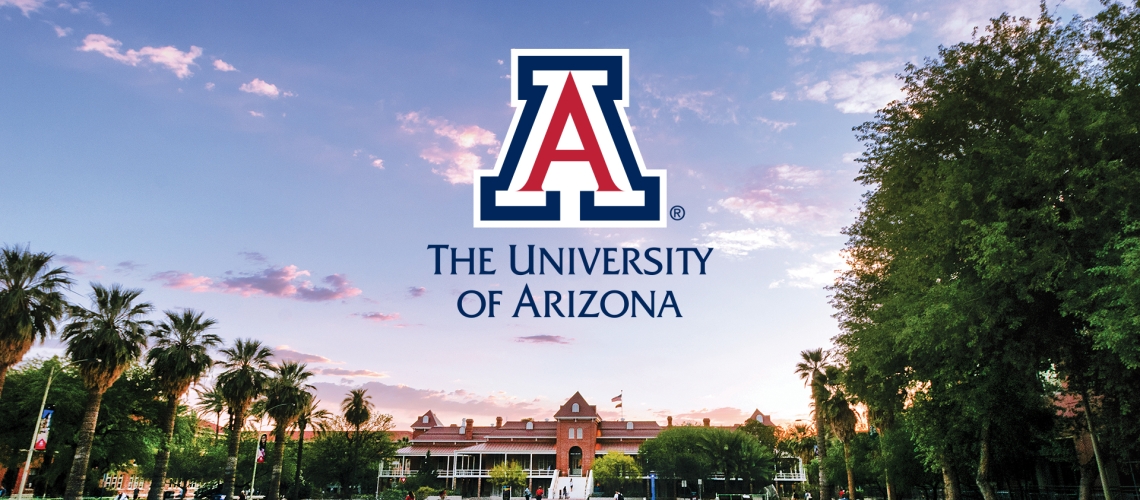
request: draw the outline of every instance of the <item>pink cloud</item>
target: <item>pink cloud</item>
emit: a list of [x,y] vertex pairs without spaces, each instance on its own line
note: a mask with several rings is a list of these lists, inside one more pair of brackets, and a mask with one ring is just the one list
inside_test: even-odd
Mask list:
[[244,92],[269,97],[275,99],[282,94],[277,86],[266,82],[255,77],[252,81],[242,84],[238,89]]
[[189,290],[196,292],[212,291],[236,294],[246,297],[261,295],[315,302],[347,299],[361,294],[362,290],[353,286],[343,274],[334,274],[321,278],[318,285],[307,279],[312,274],[293,265],[280,267],[271,266],[259,272],[247,274],[235,275],[231,272],[226,273],[227,277],[215,279],[177,271],[166,271],[152,275],[150,280],[161,282],[164,287]]
[[574,339],[556,335],[534,335],[532,336],[528,336],[516,337],[514,341],[523,343],[556,344],[571,344]]
[[421,286],[417,287],[413,286],[408,288],[408,292],[411,297],[421,297],[426,294],[427,291],[426,288]]
[[494,154],[500,144],[494,133],[475,125],[457,126],[442,118],[432,118],[415,111],[397,115],[402,130],[413,134],[426,131],[430,128],[435,135],[449,139],[452,143],[446,150],[437,143],[430,144],[419,153],[421,158],[435,165],[447,165],[443,168],[433,168],[432,172],[441,176],[451,184],[473,184],[473,171],[481,167],[483,163],[482,157],[475,152],[482,146],[487,146],[486,154]]
[[77,274],[86,274],[87,270],[89,266],[95,267],[98,270],[103,268],[103,266],[97,266],[95,262],[82,259],[76,256],[68,255],[56,255],[55,260],[62,262],[65,266],[69,267],[71,271]]
[[751,222],[767,222],[792,225],[807,224],[816,226],[831,225],[837,215],[836,210],[830,205],[832,201],[823,197],[828,194],[823,185],[829,180],[825,172],[794,165],[778,165],[765,170],[750,183],[753,187],[742,189],[735,194],[716,201],[717,207],[739,215]]
[[315,374],[322,375],[353,377],[384,378],[388,378],[388,374],[364,369],[353,370],[337,368],[321,368],[313,370]]
[[689,412],[674,414],[674,423],[703,423],[703,418],[710,418],[712,425],[731,425],[744,423],[750,413],[747,413],[740,409],[728,407],[723,407],[710,410],[708,409],[693,410]]
[[166,271],[153,274],[150,278],[151,281],[159,281],[163,287],[176,289],[187,290],[193,292],[206,292],[211,290],[213,284],[213,280],[207,277],[201,276],[196,276],[191,273],[184,273],[176,271]]
[[274,348],[274,357],[280,361],[292,361],[306,363],[333,363],[333,361],[323,356],[300,352],[292,349],[287,345],[281,345]]
[[77,50],[85,52],[96,52],[118,62],[132,66],[137,66],[143,62],[149,62],[169,69],[180,79],[187,78],[193,74],[189,67],[197,64],[193,61],[202,54],[202,48],[192,45],[189,51],[184,52],[172,46],[156,47],[147,46],[137,50],[132,49],[120,53],[122,42],[101,34],[89,34]]
[[401,317],[398,313],[367,312],[369,313],[356,313],[355,315],[368,320],[378,322],[383,322],[397,320]]
[[332,383],[318,382],[314,384],[319,399],[328,403],[329,409],[339,414],[339,409],[332,405],[342,400],[349,390],[357,387],[366,389],[375,401],[379,401],[377,411],[395,416],[395,430],[406,430],[415,418],[430,409],[438,415],[444,424],[457,423],[464,418],[474,418],[477,425],[493,425],[495,417],[500,416],[508,420],[515,420],[529,417],[541,420],[553,415],[557,405],[549,405],[538,399],[524,399],[500,392],[483,395],[460,389],[452,391],[421,389],[399,384],[387,384],[377,381],[370,381],[355,387],[347,383]]

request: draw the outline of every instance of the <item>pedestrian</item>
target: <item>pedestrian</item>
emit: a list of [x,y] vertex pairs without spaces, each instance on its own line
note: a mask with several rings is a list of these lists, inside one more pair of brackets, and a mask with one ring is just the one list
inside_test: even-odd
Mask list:
[[615,490],[614,500],[621,500],[622,495],[621,494],[619,490]]
[[237,500],[246,500],[246,497],[244,491],[239,491],[238,495],[237,496]]
[[541,486],[536,490],[535,495],[535,499],[538,500],[542,500],[542,499],[544,492],[544,490]]
[[404,500],[415,500],[415,498],[411,490],[408,490]]
[[812,497],[810,492],[805,492],[805,500],[812,500]]
[[525,487],[523,493],[523,497],[524,495],[525,500],[530,500],[531,494],[529,487]]
[[562,492],[562,498],[569,498],[567,492],[567,488],[564,486],[562,489],[561,494]]

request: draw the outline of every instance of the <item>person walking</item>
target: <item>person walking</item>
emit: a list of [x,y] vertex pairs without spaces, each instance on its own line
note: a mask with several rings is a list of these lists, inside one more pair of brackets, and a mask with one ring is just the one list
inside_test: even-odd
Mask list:
[[542,500],[544,493],[544,489],[540,486],[535,493],[535,499],[538,500]]
[[523,497],[524,495],[525,500],[530,500],[531,494],[529,487],[525,487],[523,493]]

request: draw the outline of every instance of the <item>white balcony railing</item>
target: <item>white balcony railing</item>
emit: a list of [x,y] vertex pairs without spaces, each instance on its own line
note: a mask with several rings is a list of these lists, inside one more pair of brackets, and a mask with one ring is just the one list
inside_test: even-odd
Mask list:
[[[436,475],[440,478],[490,478],[489,469],[457,469],[455,470],[438,470]],[[404,477],[413,476],[420,471],[413,469],[397,469],[384,469],[380,471],[379,477]],[[528,478],[550,478],[555,476],[555,470],[541,469],[523,469]]]

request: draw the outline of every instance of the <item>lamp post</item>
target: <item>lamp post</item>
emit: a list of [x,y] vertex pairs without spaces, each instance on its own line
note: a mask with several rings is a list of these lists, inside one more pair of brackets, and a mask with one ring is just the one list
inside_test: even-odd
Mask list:
[[55,366],[53,365],[50,371],[39,411],[36,415],[36,420],[23,471],[18,487],[17,499],[22,500],[25,486],[30,472],[30,467],[35,446],[35,442],[40,430],[40,426],[42,422],[42,416],[54,374]]

